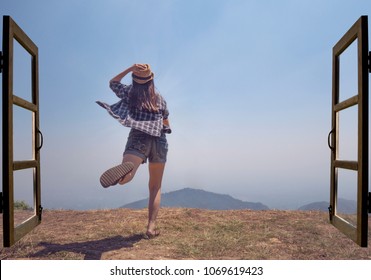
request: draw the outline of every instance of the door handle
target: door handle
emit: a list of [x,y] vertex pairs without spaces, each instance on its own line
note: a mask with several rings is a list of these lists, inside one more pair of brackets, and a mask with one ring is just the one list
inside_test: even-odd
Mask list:
[[334,148],[331,144],[331,136],[334,132],[334,129],[333,129],[329,132],[328,137],[328,146],[334,153],[335,150],[335,146]]
[[43,136],[43,135],[41,131],[37,128],[37,134],[41,135],[40,136],[40,145],[41,146],[37,147],[36,148],[37,151],[41,150],[41,149],[43,146],[43,141],[44,143]]

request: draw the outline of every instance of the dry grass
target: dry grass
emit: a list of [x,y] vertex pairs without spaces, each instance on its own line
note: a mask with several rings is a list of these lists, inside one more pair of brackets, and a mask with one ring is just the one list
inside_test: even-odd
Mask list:
[[76,211],[60,210],[44,211],[42,224],[35,229],[11,248],[1,248],[0,259],[148,259],[255,259],[259,260],[270,259],[303,260],[310,259],[314,260],[321,259],[371,259],[371,248],[361,248],[328,223],[328,214],[322,212],[296,211],[252,211],[248,210],[216,211],[193,209],[183,209],[165,208],[160,211],[158,222],[161,235],[155,239],[147,240],[143,238],[147,217],[146,210],[132,210],[126,209],[108,210]]

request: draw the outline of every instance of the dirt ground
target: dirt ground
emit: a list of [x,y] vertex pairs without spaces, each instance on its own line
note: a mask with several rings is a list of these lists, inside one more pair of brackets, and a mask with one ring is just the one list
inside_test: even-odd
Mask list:
[[292,260],[316,260],[320,259],[371,260],[371,244],[366,248],[361,248],[331,225],[327,213],[315,211],[282,211],[274,210],[262,211],[240,210],[218,211],[191,209],[162,208],[159,215],[158,226],[161,233],[159,237],[149,240],[144,238],[147,215],[147,210],[132,210],[126,209],[81,211],[61,210],[44,210],[42,223],[10,248],[1,247],[0,259],[4,259],[83,260],[114,260],[131,259],[135,260],[150,259],[206,259],[215,260],[219,259]]

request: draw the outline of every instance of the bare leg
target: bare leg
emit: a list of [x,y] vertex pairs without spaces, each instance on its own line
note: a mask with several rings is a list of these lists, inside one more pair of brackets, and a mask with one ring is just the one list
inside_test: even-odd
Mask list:
[[156,220],[159,210],[160,206],[161,194],[161,186],[163,174],[164,173],[165,163],[149,163],[149,195],[148,214],[148,218],[147,235],[152,235],[152,236],[156,234]]
[[143,159],[135,155],[130,154],[126,154],[123,156],[123,160],[122,163],[127,162],[132,162],[134,165],[134,167],[132,171],[128,174],[121,180],[119,182],[120,185],[123,185],[131,181],[135,175],[136,172],[139,166],[142,164],[143,160]]

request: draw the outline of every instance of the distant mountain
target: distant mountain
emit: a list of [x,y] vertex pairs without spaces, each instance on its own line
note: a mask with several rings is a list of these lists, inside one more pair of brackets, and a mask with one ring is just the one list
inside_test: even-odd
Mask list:
[[[189,188],[185,188],[180,190],[162,194],[161,199],[161,207],[194,208],[214,210],[233,210],[240,209],[263,210],[270,210],[267,206],[261,203],[250,202],[246,202],[241,200],[236,199],[228,195],[224,195],[205,191],[203,190]],[[125,205],[119,208],[131,208],[138,209],[147,207],[148,203],[148,199],[144,199],[131,203]]]
[[[357,202],[353,200],[349,200],[340,198],[338,200],[338,212],[340,212],[344,214],[355,214],[357,211]],[[298,209],[299,210],[311,210],[328,211],[328,208],[330,204],[329,202],[322,201],[320,202],[314,202],[303,206]]]
[[308,210],[306,211],[315,210],[324,211],[328,211],[329,203],[330,202],[322,201],[320,202],[315,202],[302,206],[297,210]]

